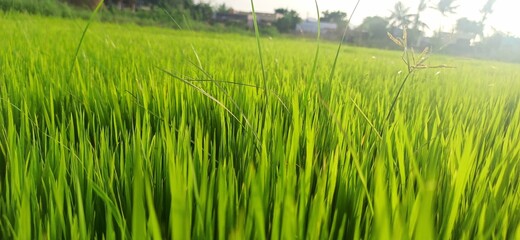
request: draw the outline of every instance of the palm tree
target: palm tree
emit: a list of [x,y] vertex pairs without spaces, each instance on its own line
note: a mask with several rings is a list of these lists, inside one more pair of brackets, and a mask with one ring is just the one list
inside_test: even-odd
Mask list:
[[459,6],[454,6],[454,2],[455,4],[456,0],[439,0],[436,7],[435,8],[444,16],[446,16],[450,14],[454,14]]
[[420,0],[418,5],[416,14],[414,15],[413,24],[412,26],[414,34],[416,34],[416,41],[415,45],[418,46],[420,45],[422,38],[424,29],[429,29],[428,25],[424,22],[420,20],[420,17],[423,11],[425,11],[427,7],[427,0]]
[[427,0],[420,0],[419,4],[417,8],[417,12],[414,16],[413,24],[413,28],[417,30],[424,30],[425,28],[429,28],[428,25],[420,20],[420,17],[423,11],[425,11],[427,7]]
[[[447,17],[448,15],[455,14],[458,7],[458,5],[456,6],[454,5],[456,1],[457,0],[439,0],[439,1],[436,6],[432,7],[433,8],[440,12],[443,15],[441,16]],[[442,27],[440,25],[438,30],[439,34],[442,30]]]
[[405,7],[403,3],[400,1],[395,4],[395,5],[390,17],[389,16],[390,24],[390,25],[394,27],[401,28],[409,27],[409,26],[412,22],[411,17],[412,19],[413,14],[408,14],[409,8]]
[[482,20],[481,18],[481,23],[485,22],[487,19],[487,17],[488,15],[493,13],[493,7],[496,1],[497,0],[488,0],[484,6],[481,10],[481,12],[483,15]]
[[480,22],[479,21],[481,31],[478,35],[483,38],[483,32],[485,24],[485,22],[487,19],[488,15],[492,14],[493,12],[493,7],[496,1],[497,0],[488,0],[480,12],[482,13],[482,18]]

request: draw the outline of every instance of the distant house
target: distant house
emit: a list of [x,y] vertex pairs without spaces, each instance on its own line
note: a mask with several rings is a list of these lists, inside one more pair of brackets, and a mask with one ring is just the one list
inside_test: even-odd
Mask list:
[[[214,15],[214,21],[229,24],[241,24],[245,25],[250,28],[254,28],[254,20],[252,12],[237,12],[232,10],[228,12],[219,12]],[[277,20],[283,17],[283,15],[276,13],[270,14],[272,13],[266,13],[256,12],[256,16],[258,25],[263,26],[270,26],[274,24]]]
[[214,16],[214,21],[217,22],[229,24],[247,24],[248,22],[249,17],[249,13],[245,12],[236,12],[232,10],[228,12],[217,12]]
[[[266,13],[256,12],[256,16],[258,25],[263,26],[270,26],[274,24],[277,20],[283,17],[283,14],[275,13]],[[253,14],[251,13],[249,13],[248,18],[248,25],[251,29],[254,25],[254,21]]]
[[[315,20],[309,20],[309,19],[299,23],[296,27],[296,31],[305,34],[313,34],[318,32],[318,22]],[[337,31],[338,27],[336,23],[324,22],[320,22],[319,27],[320,25],[320,32],[323,34],[333,33]]]

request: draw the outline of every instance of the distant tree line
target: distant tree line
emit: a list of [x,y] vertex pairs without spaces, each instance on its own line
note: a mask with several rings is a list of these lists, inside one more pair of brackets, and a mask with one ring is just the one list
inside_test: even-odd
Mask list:
[[[431,47],[435,52],[481,58],[489,58],[493,59],[520,62],[520,38],[514,37],[505,33],[497,31],[489,36],[485,36],[485,31],[488,17],[493,13],[493,6],[497,0],[487,0],[480,11],[481,19],[471,20],[465,17],[458,18],[453,25],[453,28],[448,30],[438,29],[432,29],[421,17],[427,8],[434,9],[442,16],[447,18],[456,14],[459,7],[456,0],[438,0],[432,5],[428,5],[428,0],[419,0],[414,11],[400,1],[395,4],[389,17],[372,16],[365,18],[362,24],[356,28],[351,30],[349,41],[355,44],[373,47],[384,48],[393,48],[393,44],[386,39],[386,31],[401,37],[402,29],[407,28],[409,47],[414,47],[421,50],[425,47]],[[426,31],[434,32],[433,36],[427,37]]]
[[[352,44],[370,47],[391,49],[395,47],[387,37],[387,32],[399,37],[406,28],[410,47],[421,49],[425,47],[431,47],[437,52],[475,57],[488,57],[503,60],[520,62],[520,39],[497,31],[489,36],[484,35],[488,18],[493,12],[493,6],[497,0],[487,0],[480,10],[480,18],[475,20],[462,17],[455,22],[452,29],[431,29],[428,23],[424,20],[423,15],[427,9],[435,9],[441,17],[449,18],[458,12],[457,0],[418,0],[414,7],[407,6],[401,1],[396,2],[388,17],[376,16],[370,16],[365,18],[361,25],[354,28],[347,23],[347,13],[340,11],[325,11],[320,13],[320,22],[336,25],[336,31],[322,33],[323,38],[339,40],[344,30],[348,28],[346,41]],[[192,21],[191,25],[201,23],[202,29],[217,28],[221,30],[225,27],[246,31],[247,24],[239,25],[235,23],[223,23],[215,24],[215,16],[219,14],[231,14],[235,11],[226,5],[222,4],[215,6],[202,2],[196,3],[192,0],[105,0],[104,4],[109,13],[102,16],[118,22],[122,21],[131,21],[157,23],[162,25],[166,22],[172,25],[172,17],[180,22]],[[72,14],[66,5],[93,9],[102,0],[51,0],[47,1],[33,0],[0,0],[0,9],[7,10],[13,9],[48,15],[60,15],[64,16]],[[277,14],[277,20],[267,25],[261,25],[262,34],[272,35],[277,33],[298,34],[297,26],[304,21],[295,10],[284,8],[277,8],[271,14]],[[434,32],[433,36],[426,36],[428,32]]]

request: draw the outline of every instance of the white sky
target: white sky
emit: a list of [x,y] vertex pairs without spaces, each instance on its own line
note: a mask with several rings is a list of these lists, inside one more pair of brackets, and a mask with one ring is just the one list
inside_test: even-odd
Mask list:
[[[489,34],[493,32],[492,28],[520,37],[520,1],[516,0],[497,0],[494,6],[494,13],[488,17],[486,24],[486,33]],[[472,20],[481,20],[480,10],[486,2],[486,0],[457,0],[454,5],[458,5],[456,16],[444,17],[434,9],[427,9],[421,17],[423,21],[427,23],[432,30],[437,30],[441,27],[443,31],[451,31],[457,19],[461,17],[466,17]],[[267,12],[273,12],[275,8],[287,8],[296,10],[303,19],[310,18],[316,18],[316,12],[314,0],[255,0],[254,2],[256,11]],[[365,17],[377,15],[384,17],[390,16],[390,12],[397,0],[361,0],[357,10],[352,19],[353,25],[359,25]],[[346,12],[349,16],[357,0],[318,0],[318,4],[321,12],[327,10],[331,11],[338,10]],[[215,5],[223,3],[237,10],[250,11],[251,7],[250,0],[198,0],[194,2],[203,2]],[[410,9],[409,13],[415,13],[419,0],[401,0]],[[434,6],[439,0],[430,0],[430,6]]]

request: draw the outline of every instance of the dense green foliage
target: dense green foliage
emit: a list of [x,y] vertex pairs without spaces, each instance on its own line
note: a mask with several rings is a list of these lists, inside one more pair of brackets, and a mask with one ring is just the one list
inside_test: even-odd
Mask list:
[[[116,1],[104,1],[103,7],[97,16],[97,20],[114,23],[133,23],[138,25],[153,26],[159,26],[177,28],[178,26],[172,21],[172,17],[176,19],[178,23],[184,26],[189,25],[192,29],[201,30],[236,31],[236,29],[228,28],[227,29],[220,26],[211,26],[207,23],[211,20],[213,14],[211,6],[207,4],[191,4],[189,8],[176,7],[175,5],[165,3],[160,7],[153,5],[139,8],[135,6],[135,0],[133,8],[127,4],[120,8]],[[51,16],[67,18],[77,18],[88,19],[92,12],[99,2],[98,0],[92,0],[94,5],[91,9],[80,4],[74,4],[70,1],[50,0],[0,0],[0,10],[7,12],[20,12],[46,16]],[[177,2],[182,5],[182,1],[174,0],[170,2]]]
[[279,14],[283,14],[283,17],[277,20],[274,24],[278,30],[279,32],[288,33],[293,32],[296,28],[297,24],[301,22],[302,20],[297,12],[293,10],[284,9],[282,8],[278,8],[280,9],[275,9],[275,13]]
[[[346,47],[340,53],[335,73],[329,77],[337,46],[321,42],[316,71],[312,72],[316,43],[312,41],[261,38],[268,92],[264,92],[256,39],[245,36],[92,23],[75,62],[74,55],[86,21],[64,20],[16,14],[1,14],[0,19],[0,187],[0,239],[146,239],[294,239],[339,239],[344,238],[391,239],[509,239],[520,238],[520,106],[520,69],[517,65],[448,58],[432,57],[432,64],[445,63],[458,68],[420,71],[410,79],[399,99],[390,122],[383,124],[387,111],[403,77],[404,68],[398,52]],[[381,139],[374,132],[371,123],[384,131]]]

